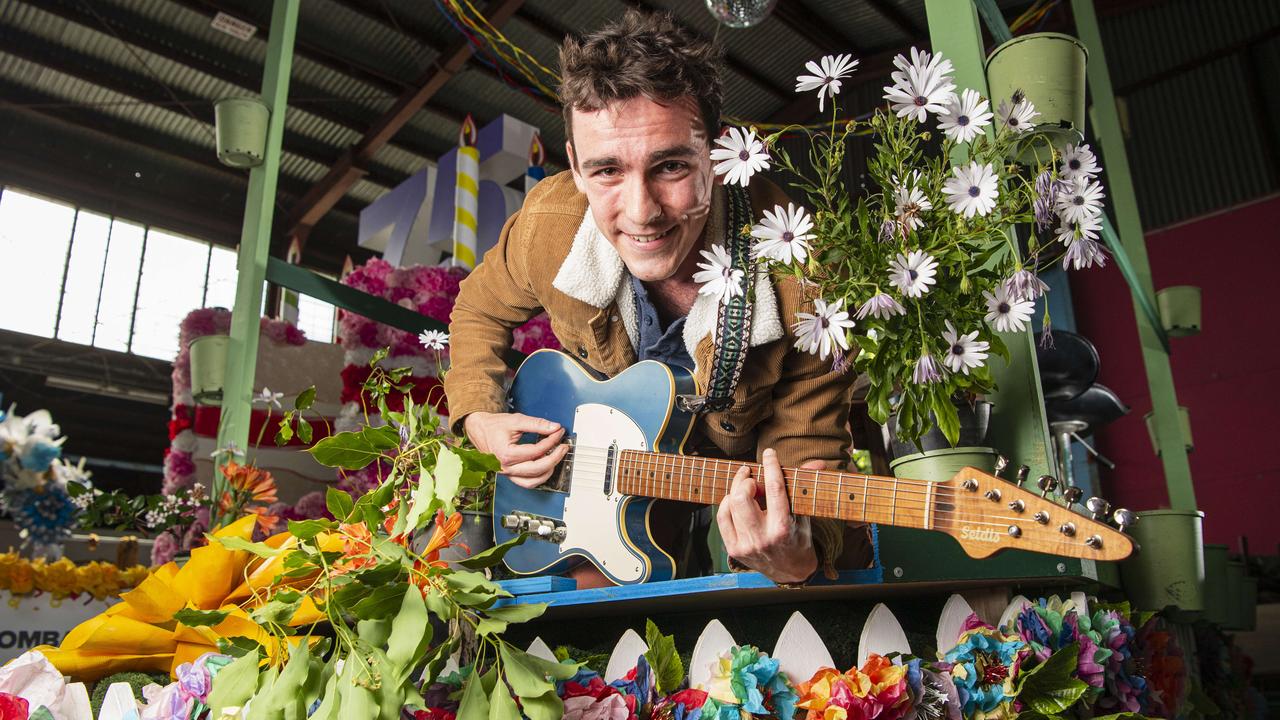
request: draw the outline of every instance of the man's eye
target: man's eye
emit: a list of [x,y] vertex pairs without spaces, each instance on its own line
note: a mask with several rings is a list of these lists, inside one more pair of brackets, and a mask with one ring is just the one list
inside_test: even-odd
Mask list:
[[688,165],[686,163],[678,161],[669,161],[661,164],[661,171],[665,173],[677,173],[682,172],[687,169]]
[[614,177],[619,174],[619,170],[617,168],[607,167],[597,170],[594,174],[599,177]]

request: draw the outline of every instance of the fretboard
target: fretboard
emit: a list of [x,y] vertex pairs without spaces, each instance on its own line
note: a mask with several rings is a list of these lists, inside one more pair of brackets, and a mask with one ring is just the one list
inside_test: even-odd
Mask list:
[[[793,514],[928,529],[933,529],[932,510],[938,503],[936,483],[839,471],[784,468],[783,474]],[[752,477],[763,492],[763,474],[760,464],[703,457],[625,450],[620,453],[616,482],[618,490],[626,494],[706,504],[717,504],[728,494],[737,471],[745,465],[751,468]]]

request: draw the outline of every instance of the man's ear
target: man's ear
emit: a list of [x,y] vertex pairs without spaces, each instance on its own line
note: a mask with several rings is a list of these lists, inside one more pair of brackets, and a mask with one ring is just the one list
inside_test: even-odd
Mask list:
[[580,193],[586,193],[585,182],[580,173],[578,167],[578,162],[574,152],[573,142],[566,140],[566,154],[570,167],[575,185]]

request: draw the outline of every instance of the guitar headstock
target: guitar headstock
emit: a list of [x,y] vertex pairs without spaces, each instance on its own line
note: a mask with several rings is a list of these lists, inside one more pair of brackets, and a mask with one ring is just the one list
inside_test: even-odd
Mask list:
[[1112,517],[1122,526],[1119,531],[1104,522],[1111,507],[1101,498],[1090,498],[1087,503],[1093,519],[1071,508],[1082,496],[1078,489],[1066,488],[1061,496],[1056,494],[1057,480],[1043,475],[1035,484],[1041,492],[1037,494],[1021,486],[1027,474],[1020,470],[1017,484],[971,467],[966,467],[939,486],[933,509],[932,528],[953,535],[970,557],[985,558],[1005,549],[1019,549],[1061,556],[1102,561],[1120,561],[1132,554],[1135,544],[1122,530],[1138,518],[1128,510],[1118,509]]

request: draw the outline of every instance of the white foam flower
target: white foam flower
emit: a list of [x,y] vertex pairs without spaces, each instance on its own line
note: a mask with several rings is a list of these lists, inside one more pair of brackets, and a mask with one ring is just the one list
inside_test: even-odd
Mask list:
[[933,209],[931,202],[917,186],[899,186],[895,192],[895,220],[910,230],[914,230],[924,226],[924,222],[920,215],[925,211]]
[[922,250],[915,250],[906,255],[900,254],[891,262],[889,280],[905,297],[917,298],[929,291],[931,285],[936,282],[935,277],[938,266],[937,261]]
[[792,326],[797,337],[795,348],[817,354],[824,361],[831,353],[834,346],[838,346],[842,351],[847,351],[850,345],[845,331],[856,325],[843,308],[843,300],[838,300],[830,304],[821,299],[814,299],[814,313],[797,312],[799,320]]
[[1101,182],[1082,176],[1077,176],[1060,189],[1056,198],[1056,208],[1063,221],[1069,223],[1081,223],[1087,218],[1099,216],[1102,212],[1102,200],[1105,196]]
[[710,156],[713,161],[718,161],[714,168],[715,174],[724,176],[724,184],[736,184],[746,187],[754,173],[769,169],[769,156],[762,141],[756,137],[755,130],[735,127],[730,127],[725,135],[714,140],[717,147],[711,150]]
[[977,137],[990,123],[993,117],[989,109],[989,103],[976,90],[966,89],[959,96],[951,95],[946,105],[939,115],[939,129],[949,138],[956,142],[967,143]]
[[449,335],[447,332],[435,330],[428,330],[419,334],[418,338],[419,342],[425,349],[438,351],[446,349],[449,342]]
[[1062,151],[1062,163],[1060,167],[1060,176],[1064,179],[1072,179],[1082,176],[1091,178],[1097,175],[1102,171],[1095,155],[1088,144],[1077,145],[1069,144]]
[[1055,230],[1055,237],[1068,247],[1079,238],[1085,238],[1096,241],[1099,237],[1101,230],[1101,215],[1087,216],[1079,222],[1074,223],[1063,221]]
[[968,218],[978,215],[986,215],[994,208],[998,194],[996,174],[990,163],[980,164],[972,161],[966,166],[953,167],[953,176],[945,181],[942,191],[947,197],[947,203],[953,211]]
[[886,320],[895,315],[903,315],[907,311],[900,303],[890,295],[883,293],[877,293],[865,302],[856,313],[856,318],[862,320],[869,316],[877,319]]
[[948,319],[943,336],[948,348],[947,352],[943,359],[943,363],[953,372],[969,374],[970,369],[981,367],[985,362],[988,355],[989,343],[977,340],[978,330],[967,334],[960,334]]
[[763,220],[752,227],[751,236],[758,239],[753,250],[753,256],[758,259],[763,258],[788,265],[794,262],[803,263],[810,248],[807,241],[813,238],[812,230],[814,226],[812,219],[804,208],[789,202],[787,208],[777,205],[773,211],[765,210]]
[[254,397],[254,402],[260,403],[278,408],[282,407],[280,400],[285,395],[281,392],[272,392],[269,387],[264,386],[262,390],[258,395]]
[[996,285],[994,293],[990,291],[984,291],[983,295],[987,305],[988,312],[984,319],[998,331],[1003,332],[1023,331],[1034,310],[1034,302],[1011,296],[1006,284]]
[[910,62],[901,53],[894,58],[894,65],[900,69],[890,74],[894,85],[884,87],[884,98],[891,103],[892,110],[900,117],[909,117],[923,123],[930,113],[941,113],[956,87],[949,74],[953,69],[951,61],[944,59],[940,53],[936,55],[912,47]]
[[698,291],[702,295],[718,296],[720,302],[726,302],[731,298],[742,294],[742,279],[745,273],[741,270],[732,268],[732,262],[723,245],[713,245],[711,252],[703,250],[699,254],[709,262],[698,263],[697,267],[703,269],[693,275],[693,280],[701,285]]
[[795,93],[818,90],[819,112],[823,111],[825,95],[833,97],[840,92],[842,79],[855,70],[860,62],[848,54],[823,56],[818,64],[813,61],[806,62],[806,69],[813,75],[799,75],[796,79]]
[[1030,132],[1034,129],[1033,122],[1035,118],[1039,116],[1039,112],[1035,110],[1034,105],[1028,100],[1015,94],[1015,98],[1011,101],[1007,99],[1002,101],[997,109],[997,116],[1002,126],[1016,133]]

